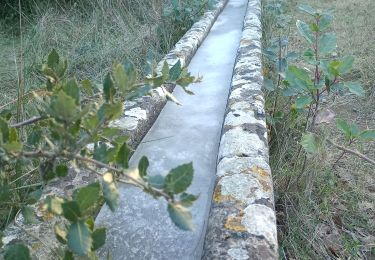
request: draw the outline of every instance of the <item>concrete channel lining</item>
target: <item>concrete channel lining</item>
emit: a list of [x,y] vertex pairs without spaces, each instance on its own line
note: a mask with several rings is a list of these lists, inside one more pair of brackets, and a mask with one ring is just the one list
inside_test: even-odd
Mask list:
[[[45,214],[41,210],[39,205],[33,205],[37,219],[37,223],[33,224],[25,224],[22,214],[17,214],[15,220],[4,230],[4,234],[2,240],[3,246],[17,242],[21,242],[29,246],[34,259],[56,259],[56,251],[53,250],[59,245],[53,232],[53,225],[62,220],[58,218],[48,219],[44,218]],[[156,89],[151,96],[143,97],[125,104],[124,114],[121,119],[117,120],[114,124],[130,137],[130,143],[135,149],[154,122],[167,100],[161,89]],[[166,60],[169,65],[174,65],[179,59],[183,67],[187,65],[209,32],[216,19],[224,8],[228,0],[218,0],[213,9],[206,12],[180,40],[170,52],[159,62],[160,67]],[[81,171],[78,173],[71,169],[68,177],[49,183],[45,188],[42,198],[53,194],[62,196],[71,195],[73,190],[94,180],[96,176],[87,171]],[[171,85],[166,87],[171,92],[175,86]]]
[[256,259],[278,259],[278,249],[272,178],[269,163],[269,159],[266,122],[264,106],[264,96],[262,92],[263,77],[261,71],[261,37],[262,33],[261,22],[261,0],[249,0],[247,11],[244,22],[243,32],[233,74],[231,92],[228,99],[227,108],[219,151],[217,169],[217,178],[209,220],[205,243],[203,259],[231,259],[235,260]]
[[154,201],[146,194],[136,188],[121,184],[119,189],[121,198],[119,208],[116,212],[112,213],[108,207],[103,207],[96,219],[96,226],[107,226],[107,243],[100,251],[100,255],[104,260],[106,252],[110,251],[114,259],[171,259],[190,260],[201,259],[209,212],[211,206],[213,189],[216,177],[216,169],[217,157],[228,94],[231,84],[232,74],[243,27],[243,21],[247,7],[248,0],[230,0],[218,18],[204,41],[195,54],[188,67],[193,74],[203,74],[203,80],[191,86],[191,90],[196,94],[192,96],[187,95],[180,88],[176,88],[172,94],[184,105],[180,106],[170,102],[166,104],[157,119],[136,150],[130,162],[130,166],[136,166],[140,158],[146,154],[150,163],[148,170],[148,175],[160,174],[165,175],[173,168],[179,165],[192,162],[194,170],[194,178],[187,192],[199,196],[190,209],[192,214],[195,227],[194,231],[185,231],[178,228],[173,224],[168,214],[165,200]]

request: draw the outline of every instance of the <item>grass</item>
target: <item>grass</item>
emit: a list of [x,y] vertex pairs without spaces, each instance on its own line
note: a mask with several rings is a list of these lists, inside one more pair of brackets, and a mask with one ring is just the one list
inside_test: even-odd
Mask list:
[[[324,150],[318,156],[309,158],[303,171],[303,153],[299,154],[299,140],[304,120],[300,117],[295,120],[285,121],[277,125],[270,143],[270,161],[274,178],[280,250],[280,258],[285,259],[375,259],[375,221],[373,220],[375,208],[375,198],[374,167],[357,158],[346,155],[333,169],[332,166],[341,152],[333,148]],[[375,44],[375,36],[372,32],[375,27],[375,20],[371,18],[375,10],[375,3],[371,0],[355,1],[351,0],[335,1],[312,0],[308,1],[286,0],[286,9],[291,21],[288,34],[290,51],[303,51],[305,43],[295,28],[296,19],[306,20],[308,18],[297,10],[298,4],[305,3],[321,9],[333,8],[335,12],[332,30],[336,32],[338,39],[338,56],[352,54],[356,59],[356,63],[347,80],[359,80],[366,89],[366,98],[357,98],[352,95],[339,96],[334,99],[327,99],[323,106],[335,112],[337,118],[342,118],[356,123],[363,129],[375,129],[375,53],[372,49]],[[273,19],[266,12],[263,19],[264,37],[263,45],[266,46],[269,39],[278,33],[275,29]],[[336,143],[344,143],[344,138],[332,124],[317,129]],[[371,158],[375,158],[375,143],[354,144],[352,148],[357,149]],[[278,109],[288,108],[288,101],[282,99],[279,103]],[[274,96],[268,93],[267,102],[269,106],[273,104]],[[266,63],[264,68],[270,68]]]
[[[0,22],[0,56],[5,57],[0,60],[0,78],[2,82],[0,89],[0,105],[4,104],[14,98],[17,92],[16,75],[20,68],[21,52],[25,70],[23,75],[26,91],[39,87],[42,80],[38,72],[40,65],[52,48],[58,49],[60,53],[70,61],[68,74],[76,75],[78,79],[88,78],[95,81],[101,82],[103,77],[115,60],[121,62],[126,58],[130,59],[141,72],[147,53],[151,52],[158,61],[168,51],[187,29],[179,30],[175,24],[174,14],[166,17],[162,15],[171,8],[170,1],[158,0],[149,1],[133,0],[122,1],[114,0],[79,1],[74,4],[69,4],[55,0],[34,2],[32,10],[22,14],[22,25],[20,31],[18,18],[10,21]],[[205,9],[193,10],[189,18],[193,20],[197,19]],[[189,4],[192,0],[182,0],[181,4]],[[20,44],[20,32],[22,32],[23,40],[22,47]],[[187,21],[180,21],[183,26]]]
[[[127,59],[132,60],[141,76],[148,53],[152,53],[155,60],[161,59],[173,46],[210,5],[213,1],[180,0],[180,4],[185,7],[191,5],[191,9],[181,10],[185,18],[177,20],[170,0],[154,0],[150,1],[136,0],[116,0],[58,1],[60,0],[23,2],[19,13],[18,0],[6,0],[0,4],[1,9],[0,28],[0,111],[4,108],[15,108],[11,105],[3,106],[16,99],[21,86],[25,87],[25,94],[37,89],[43,85],[45,80],[40,73],[40,65],[44,63],[49,52],[54,48],[65,58],[69,61],[67,76],[76,76],[78,80],[88,79],[92,82],[100,84],[114,62],[121,62]],[[28,191],[23,189],[14,193],[14,205],[0,204],[0,230],[5,227],[19,209],[18,204],[24,201]],[[26,98],[23,118],[29,118],[37,113],[30,98]],[[20,181],[20,185],[38,182],[39,173],[35,171],[34,178],[28,176]],[[11,169],[7,177],[11,182],[19,173],[15,174]]]

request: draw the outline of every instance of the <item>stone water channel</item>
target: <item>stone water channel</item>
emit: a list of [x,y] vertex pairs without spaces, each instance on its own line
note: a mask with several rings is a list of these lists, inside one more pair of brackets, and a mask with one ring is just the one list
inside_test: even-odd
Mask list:
[[[162,200],[156,201],[150,200],[149,196],[135,187],[120,186],[121,202],[118,212],[112,213],[107,206],[103,208],[97,218],[96,224],[108,227],[106,247],[102,249],[103,258],[110,250],[114,259],[177,259],[182,260],[199,259],[203,256],[207,259],[252,259],[252,253],[255,259],[275,259],[276,241],[275,236],[274,213],[272,207],[272,193],[259,191],[257,178],[239,176],[235,179],[229,180],[230,184],[224,187],[234,190],[226,196],[240,197],[231,207],[246,207],[239,200],[247,196],[253,198],[251,202],[268,220],[264,223],[257,223],[263,219],[248,217],[249,224],[259,225],[253,237],[271,236],[270,242],[261,243],[247,234],[245,224],[233,223],[241,228],[226,232],[210,230],[211,236],[206,243],[206,255],[203,251],[216,176],[219,150],[227,150],[224,143],[220,146],[224,118],[233,76],[242,76],[232,74],[241,40],[243,44],[250,45],[243,37],[245,13],[248,20],[255,11],[260,11],[258,1],[238,0],[230,0],[212,27],[206,38],[196,52],[188,66],[189,71],[196,75],[203,75],[203,81],[193,86],[194,96],[187,95],[179,88],[175,89],[174,94],[183,105],[179,106],[173,103],[167,103],[133,155],[130,163],[135,166],[142,156],[146,155],[150,161],[149,174],[167,173],[171,169],[183,163],[193,162],[195,175],[188,193],[199,194],[199,198],[191,209],[196,229],[192,232],[182,231],[173,225],[166,210],[166,202]],[[240,122],[236,117],[240,117],[246,123],[255,123],[254,128],[261,127],[261,141],[256,132],[250,136],[238,134],[235,138],[249,138],[245,140],[229,140],[236,145],[239,142],[243,142],[242,147],[234,147],[240,150],[248,150],[247,145],[255,145],[258,149],[247,162],[238,157],[239,163],[255,167],[266,174],[268,167],[266,161],[257,160],[259,149],[264,157],[268,157],[265,120],[256,119],[253,111],[246,110],[241,114],[234,114],[234,120]],[[226,244],[224,234],[229,235],[234,232],[235,236],[245,236],[239,240],[231,241],[232,245]],[[262,199],[262,195],[271,207],[254,204],[255,199]],[[247,241],[255,244],[255,249],[243,244]],[[227,209],[233,214],[232,218],[236,221],[235,210]],[[254,93],[262,100],[260,89]],[[221,210],[226,215],[225,204]],[[254,70],[250,62],[247,66]],[[214,210],[213,214],[222,216]],[[264,112],[260,111],[260,116],[264,116]],[[224,225],[222,229],[231,228]],[[215,230],[215,223],[211,227]]]

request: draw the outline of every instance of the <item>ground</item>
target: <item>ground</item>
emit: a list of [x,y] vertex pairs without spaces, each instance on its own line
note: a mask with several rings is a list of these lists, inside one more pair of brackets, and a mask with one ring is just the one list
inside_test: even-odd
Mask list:
[[[375,259],[375,223],[374,219],[375,199],[374,166],[356,157],[345,155],[332,169],[332,165],[337,159],[341,151],[332,147],[328,149],[318,158],[309,158],[306,169],[302,175],[296,173],[289,152],[295,148],[292,143],[296,143],[287,135],[280,135],[284,139],[277,150],[279,154],[271,153],[278,212],[280,256],[287,259],[330,258]],[[341,1],[311,0],[306,4],[324,10],[332,8],[334,12],[334,22],[332,28],[336,33],[338,38],[337,56],[343,56],[349,54],[353,55],[356,60],[354,68],[346,80],[359,80],[366,90],[365,97],[359,98],[349,94],[326,99],[323,106],[331,110],[336,114],[336,118],[342,118],[348,121],[356,123],[362,129],[375,129],[375,54],[373,49],[375,45],[375,37],[373,30],[375,23],[373,16],[375,9],[375,2],[371,0],[356,1],[350,0]],[[291,50],[303,50],[304,41],[298,34],[294,26],[296,19],[306,20],[309,18],[297,10],[296,6],[307,1],[287,1],[289,8],[288,12],[293,21],[289,38]],[[329,139],[341,144],[345,143],[343,136],[332,123],[320,128]],[[353,143],[350,147],[356,149],[370,158],[375,158],[375,142],[365,143]],[[292,186],[298,186],[293,188],[286,187],[287,176],[292,176]]]

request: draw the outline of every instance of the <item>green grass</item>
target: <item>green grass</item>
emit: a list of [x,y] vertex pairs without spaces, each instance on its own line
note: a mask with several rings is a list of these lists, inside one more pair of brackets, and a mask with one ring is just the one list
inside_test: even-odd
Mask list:
[[[303,115],[295,121],[289,120],[281,122],[272,131],[272,138],[270,144],[270,161],[274,178],[280,250],[280,258],[288,259],[375,259],[375,222],[372,217],[375,210],[375,196],[374,167],[357,158],[346,155],[332,170],[332,165],[341,152],[333,148],[329,150],[325,149],[319,156],[307,158],[306,170],[302,171],[304,154],[298,152],[300,148],[298,143],[303,127]],[[375,53],[373,49],[375,42],[375,36],[372,32],[375,27],[375,20],[371,17],[375,10],[375,3],[371,0],[356,1],[352,0],[335,1],[313,0],[309,1],[295,0],[286,0],[286,10],[291,20],[290,27],[283,32],[289,35],[290,51],[304,51],[305,42],[298,34],[294,24],[297,19],[307,20],[307,16],[297,10],[298,4],[305,3],[321,9],[333,8],[335,12],[332,30],[336,32],[338,39],[338,56],[352,54],[356,59],[356,65],[347,80],[359,80],[366,89],[366,98],[358,98],[351,95],[339,96],[323,105],[334,111],[336,116],[356,123],[363,129],[375,129]],[[267,46],[269,39],[277,34],[272,17],[264,12],[263,23],[263,46]],[[317,129],[336,143],[344,143],[344,138],[332,124]],[[375,143],[355,144],[351,148],[356,149],[371,158],[375,158]],[[281,98],[278,109],[289,111],[288,100]],[[274,99],[273,94],[267,94],[267,107],[272,107]],[[272,67],[265,61],[265,74],[272,73]]]

